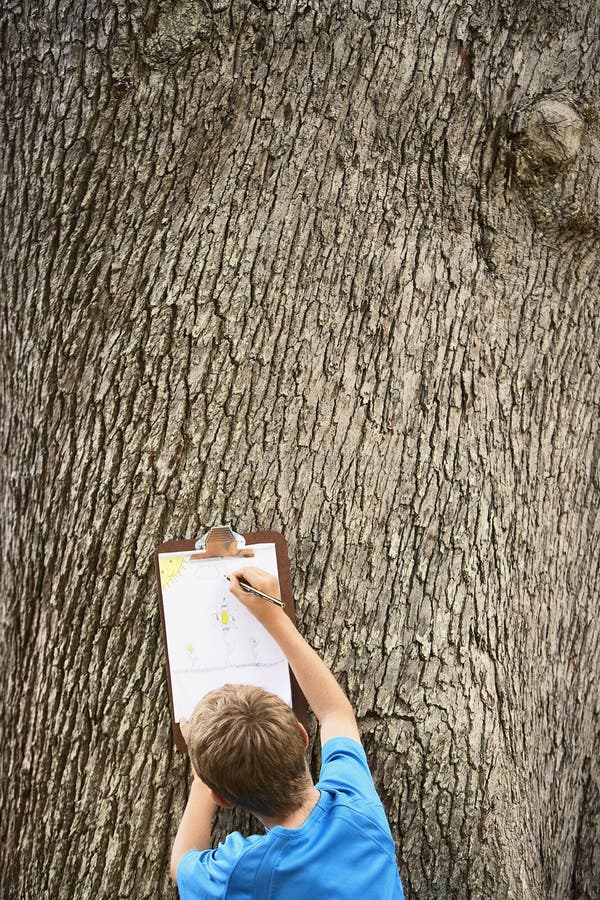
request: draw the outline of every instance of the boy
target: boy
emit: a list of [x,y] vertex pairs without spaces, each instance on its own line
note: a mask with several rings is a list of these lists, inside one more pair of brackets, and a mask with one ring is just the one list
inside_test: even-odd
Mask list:
[[[309,735],[283,700],[255,686],[227,685],[206,695],[194,710],[189,724],[183,719],[181,727],[189,747],[194,774],[190,796],[171,851],[171,872],[183,900],[206,898],[237,900],[305,900],[404,900],[395,858],[394,845],[385,813],[372,780],[351,705],[327,666],[305,641],[282,609],[240,588],[239,576],[264,593],[280,598],[278,579],[257,567],[244,567],[231,576],[231,591],[277,640],[321,726],[322,764],[319,782],[314,786],[304,757]],[[237,805],[251,811],[264,825],[267,833],[246,838],[234,831],[216,850],[210,850],[211,820],[217,804],[227,808]]]

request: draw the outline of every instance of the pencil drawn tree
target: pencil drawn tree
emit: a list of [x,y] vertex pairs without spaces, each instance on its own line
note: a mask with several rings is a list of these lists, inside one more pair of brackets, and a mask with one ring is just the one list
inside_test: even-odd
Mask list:
[[[599,590],[599,456],[600,44],[596,5],[580,2],[397,3],[386,0],[159,0],[74,3],[9,1],[2,5],[2,380],[2,775],[1,896],[13,898],[174,898],[167,874],[170,845],[187,791],[187,763],[172,746],[152,551],[163,540],[197,535],[213,524],[230,522],[240,530],[278,529],[288,538],[299,628],[332,667],[355,707],[371,767],[394,830],[403,882],[410,898],[593,898],[600,884],[598,754]],[[236,816],[218,820],[214,839],[249,822]]]

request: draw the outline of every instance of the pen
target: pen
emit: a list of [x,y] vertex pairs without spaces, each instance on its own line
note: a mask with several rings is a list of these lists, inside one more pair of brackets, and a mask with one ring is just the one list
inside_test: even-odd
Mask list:
[[[239,582],[244,591],[260,597],[284,609],[285,604],[280,600],[269,595],[255,588],[243,579],[238,577]],[[226,575],[227,580],[231,580],[229,575]]]

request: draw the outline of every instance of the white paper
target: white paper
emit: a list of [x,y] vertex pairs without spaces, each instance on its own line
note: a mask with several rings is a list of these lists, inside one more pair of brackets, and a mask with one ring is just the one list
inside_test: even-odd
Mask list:
[[256,619],[229,591],[230,584],[224,576],[246,565],[255,565],[277,576],[276,548],[274,544],[252,545],[255,554],[253,558],[219,558],[196,560],[190,558],[192,551],[159,554],[159,565],[173,698],[175,721],[179,722],[182,717],[189,718],[194,708],[206,693],[227,683],[258,685],[278,695],[291,706],[291,688],[287,660],[276,642]]

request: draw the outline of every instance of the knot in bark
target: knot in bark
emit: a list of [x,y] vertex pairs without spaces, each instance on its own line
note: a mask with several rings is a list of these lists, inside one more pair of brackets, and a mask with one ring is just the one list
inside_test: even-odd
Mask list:
[[143,49],[144,61],[150,68],[159,67],[165,63],[172,64],[206,47],[214,27],[214,14],[219,11],[218,3],[211,6],[209,0],[170,0],[159,7],[152,6],[152,15],[146,16],[145,43]]
[[584,128],[584,120],[571,104],[563,100],[543,99],[523,112],[522,126],[518,129],[529,156],[542,164],[559,165],[572,162],[579,152]]

